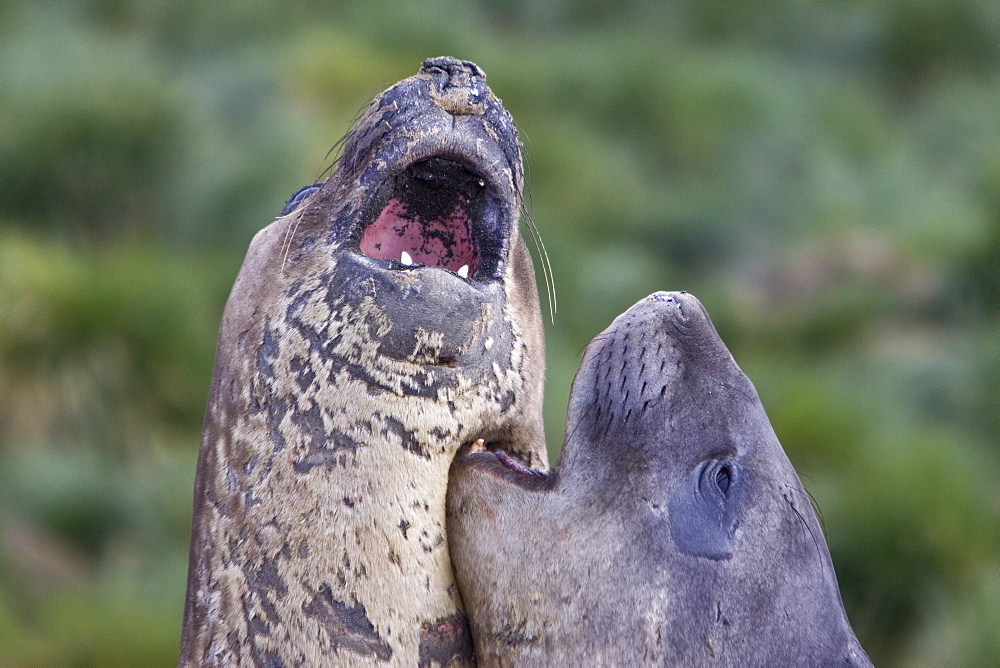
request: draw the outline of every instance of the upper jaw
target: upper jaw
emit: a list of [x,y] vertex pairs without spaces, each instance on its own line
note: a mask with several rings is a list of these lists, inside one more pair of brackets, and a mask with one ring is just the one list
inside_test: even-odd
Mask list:
[[506,323],[496,316],[506,305],[506,281],[514,266],[523,179],[520,148],[511,118],[484,84],[478,113],[454,113],[440,106],[431,93],[432,80],[419,76],[405,80],[378,96],[347,137],[334,175],[315,191],[301,192],[288,203],[288,235],[297,246],[284,251],[282,261],[299,262],[319,243],[328,250],[315,258],[333,269],[328,279],[338,295],[358,303],[371,299],[393,325],[379,336],[379,354],[398,359],[420,359],[422,363],[433,364],[425,338],[440,335],[440,364],[455,364],[468,357],[484,357],[480,339],[490,339],[485,358],[510,356],[511,337],[501,335]]
[[[388,271],[411,271],[414,266],[448,271],[469,282],[499,281],[516,236],[523,181],[520,146],[511,117],[484,83],[482,72],[472,65],[448,59],[430,59],[418,75],[407,79],[378,96],[346,141],[338,167],[338,179],[357,194],[350,216],[338,233],[348,248],[375,261],[374,265]],[[477,104],[459,111],[441,97],[439,61],[464,73],[458,77],[458,92],[477,91]]]

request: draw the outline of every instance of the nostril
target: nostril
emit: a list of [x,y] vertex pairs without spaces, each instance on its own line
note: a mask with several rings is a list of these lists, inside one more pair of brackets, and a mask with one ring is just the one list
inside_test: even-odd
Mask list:
[[723,466],[717,471],[716,478],[716,486],[725,494],[728,490],[731,483],[731,474],[728,467]]
[[484,86],[485,74],[476,64],[466,61],[462,61],[449,57],[440,57],[425,60],[421,68],[421,74],[430,75],[429,94],[436,104],[446,111],[454,115],[481,114],[484,110]]
[[444,57],[428,58],[422,63],[421,70],[421,74],[426,74],[438,72],[444,73],[448,79],[458,79],[467,81],[469,78],[474,77],[485,79],[485,72],[474,63],[469,61],[463,61],[450,57],[446,56]]

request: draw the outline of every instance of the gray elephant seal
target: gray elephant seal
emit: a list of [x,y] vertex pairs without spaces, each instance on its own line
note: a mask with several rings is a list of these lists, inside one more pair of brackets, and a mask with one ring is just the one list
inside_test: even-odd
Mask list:
[[520,148],[512,121],[474,63],[439,57],[425,61],[419,73],[378,95],[348,137],[335,173],[322,185],[300,191],[281,217],[254,238],[224,312],[197,471],[189,575],[180,661],[184,665],[448,664],[472,662],[471,639],[454,579],[445,529],[445,498],[449,466],[460,445],[480,438],[514,449],[527,465],[547,467],[542,434],[543,334],[531,259],[517,230],[523,179]]
[[751,382],[739,369],[698,300],[686,293],[657,293],[633,306],[588,346],[571,391],[565,448],[551,476],[524,469],[501,452],[461,452],[454,462],[449,493],[449,536],[459,584],[469,612],[478,658],[486,665],[834,665],[871,665],[846,619],[828,549],[804,489],[775,436]]

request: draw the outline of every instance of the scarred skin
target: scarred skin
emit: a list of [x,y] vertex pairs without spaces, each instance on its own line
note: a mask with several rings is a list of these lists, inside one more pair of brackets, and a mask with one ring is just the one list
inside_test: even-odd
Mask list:
[[[463,604],[454,581],[445,526],[445,496],[449,466],[459,446],[481,438],[514,452],[526,465],[546,469],[541,414],[544,350],[537,294],[530,258],[517,229],[523,179],[520,148],[512,121],[474,64],[441,57],[426,61],[419,74],[378,95],[347,140],[335,173],[321,186],[289,203],[290,211],[255,236],[223,315],[196,479],[190,563],[180,665],[397,665],[468,664],[474,659]],[[410,250],[417,267],[398,262],[404,239],[424,245]],[[469,225],[461,234],[447,228],[450,219]],[[465,279],[453,263],[472,260]]]
[[734,362],[699,301],[687,293],[656,293],[633,306],[588,345],[572,388],[565,445],[555,470],[549,475],[528,471],[481,447],[464,448],[455,459],[448,499],[448,527],[457,576],[469,613],[478,659],[482,665],[711,665],[738,666],[871,665],[846,619],[827,546],[807,495],[774,434],[753,385]]

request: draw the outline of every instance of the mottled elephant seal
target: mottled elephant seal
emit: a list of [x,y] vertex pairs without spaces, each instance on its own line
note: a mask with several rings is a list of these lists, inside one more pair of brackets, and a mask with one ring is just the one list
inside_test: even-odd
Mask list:
[[845,616],[828,549],[804,489],[775,436],[751,382],[737,366],[698,300],[686,293],[657,293],[634,305],[588,346],[571,391],[565,447],[552,475],[533,473],[498,452],[461,452],[454,462],[449,493],[449,536],[459,584],[469,613],[479,660],[486,665],[870,665]]
[[540,415],[545,350],[531,259],[518,232],[523,176],[519,143],[510,116],[485,84],[483,73],[475,64],[438,57],[425,61],[419,73],[379,95],[347,138],[335,172],[323,185],[300,192],[281,217],[254,238],[224,312],[198,466],[181,662],[186,665],[319,665],[387,662],[398,665],[460,664],[472,660],[471,637],[454,580],[445,530],[445,497],[449,467],[459,445],[481,438],[515,449],[524,463],[546,468]]

